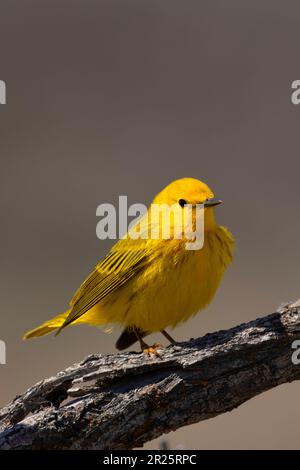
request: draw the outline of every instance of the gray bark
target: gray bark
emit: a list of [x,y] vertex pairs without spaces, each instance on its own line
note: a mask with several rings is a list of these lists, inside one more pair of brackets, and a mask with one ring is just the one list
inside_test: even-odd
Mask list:
[[208,334],[204,337],[173,345],[161,351],[161,357],[149,358],[143,354],[130,352],[111,355],[93,355],[50,378],[43,380],[32,387],[0,411],[0,449],[96,449],[123,450],[141,446],[146,442],[172,430],[213,417],[231,410],[255,396],[280,384],[300,379],[300,367],[292,362],[292,342],[300,337],[300,301],[283,306],[275,313],[224,331]]

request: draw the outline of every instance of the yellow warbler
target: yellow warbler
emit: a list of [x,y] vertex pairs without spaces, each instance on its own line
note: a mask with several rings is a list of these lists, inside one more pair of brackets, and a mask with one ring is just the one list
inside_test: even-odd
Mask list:
[[[206,184],[194,178],[182,178],[171,183],[155,197],[150,208],[155,204],[174,206],[181,212],[186,205],[204,204],[204,243],[202,249],[192,250],[186,249],[187,239],[184,231],[179,239],[174,217],[170,217],[171,227],[169,240],[160,235],[155,239],[150,237],[134,239],[128,235],[118,241],[76,292],[67,311],[56,316],[35,329],[25,334],[24,338],[38,337],[72,324],[87,323],[93,325],[106,325],[119,324],[125,327],[115,346],[122,351],[138,340],[143,350],[148,353],[156,351],[156,347],[149,347],[142,338],[151,333],[160,331],[172,342],[171,336],[164,329],[168,327],[175,327],[208,305],[213,298],[225,270],[231,261],[234,241],[230,231],[215,222],[214,206],[220,203]],[[149,217],[149,213],[137,223],[133,230],[139,228],[140,233],[151,226],[153,220]],[[197,213],[193,210],[192,222],[195,227]]]

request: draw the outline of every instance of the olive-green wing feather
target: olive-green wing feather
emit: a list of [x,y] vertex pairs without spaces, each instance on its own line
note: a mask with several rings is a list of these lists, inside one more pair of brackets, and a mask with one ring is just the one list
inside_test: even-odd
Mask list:
[[70,313],[63,324],[57,332],[57,334],[66,326],[73,322],[110,294],[116,291],[130,279],[147,266],[150,260],[149,251],[144,247],[140,249],[131,249],[128,245],[124,250],[124,245],[121,249],[116,249],[119,244],[95,267],[95,269],[79,288],[75,294],[71,302],[71,309]]

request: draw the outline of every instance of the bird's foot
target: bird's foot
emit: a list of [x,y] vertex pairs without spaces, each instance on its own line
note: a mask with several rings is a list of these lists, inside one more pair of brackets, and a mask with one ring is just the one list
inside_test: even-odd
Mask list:
[[158,349],[162,349],[163,347],[161,344],[157,343],[156,343],[151,346],[150,346],[145,343],[144,343],[142,347],[142,352],[148,356],[151,357],[151,355],[153,355],[157,357],[161,357],[161,355],[158,351]]

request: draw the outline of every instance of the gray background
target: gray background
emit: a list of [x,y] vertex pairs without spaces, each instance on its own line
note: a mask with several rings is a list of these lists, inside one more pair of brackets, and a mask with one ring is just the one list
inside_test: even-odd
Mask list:
[[[7,366],[0,366],[2,405],[35,382],[94,352],[113,352],[118,330],[109,335],[88,326],[70,328],[56,338],[52,336],[29,342],[20,340],[22,333],[64,309],[76,288],[113,243],[97,241],[95,209],[102,202],[117,202],[119,194],[127,194],[130,202],[149,202],[161,188],[176,177],[191,176],[205,180],[225,202],[217,211],[218,220],[232,230],[237,240],[235,260],[213,302],[205,311],[174,332],[175,338],[182,339],[238,324],[273,311],[281,302],[299,298],[299,181],[300,107],[290,104],[291,82],[299,78],[300,4],[296,1],[135,0],[73,1],[2,0],[0,8],[0,78],[7,83],[7,105],[0,106],[0,118],[1,310],[0,337],[7,345]],[[299,448],[299,385],[294,383],[279,387],[254,399],[231,413],[169,434],[167,438],[171,447],[196,448]],[[155,441],[147,446],[155,449],[159,442]]]

